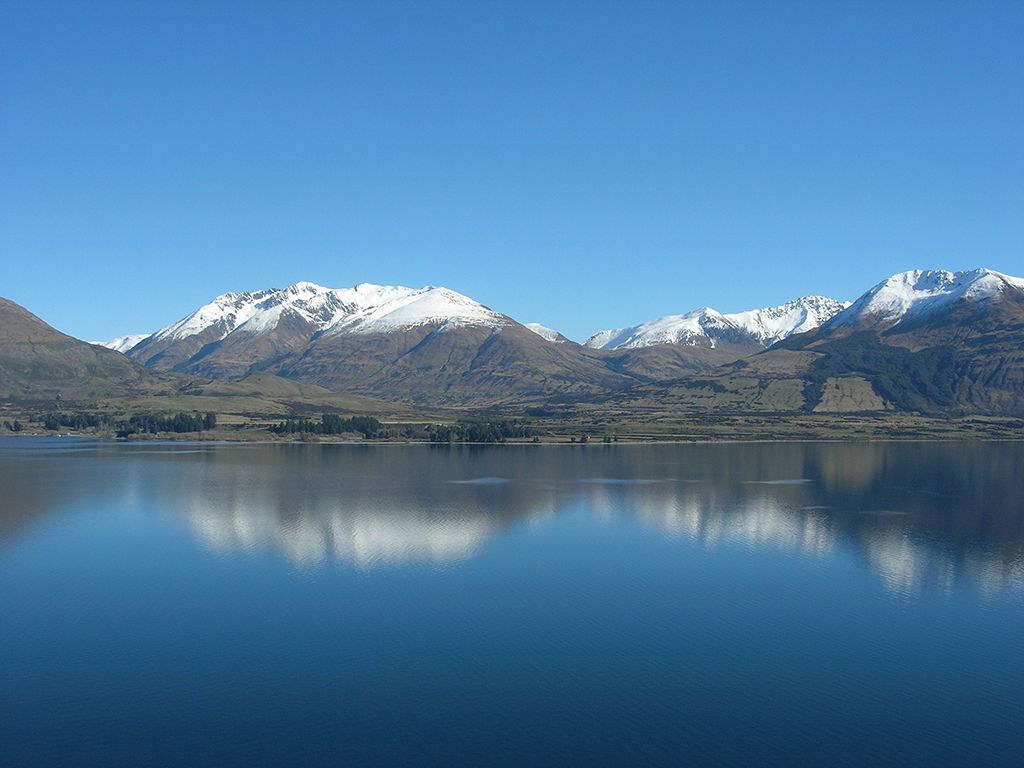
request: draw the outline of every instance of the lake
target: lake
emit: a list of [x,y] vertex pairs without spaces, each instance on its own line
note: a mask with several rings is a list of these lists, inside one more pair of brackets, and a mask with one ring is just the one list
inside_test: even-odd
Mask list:
[[1024,443],[774,443],[544,446],[128,444],[65,438],[0,438],[0,764],[15,766],[681,766],[905,766],[1018,765],[1024,750]]

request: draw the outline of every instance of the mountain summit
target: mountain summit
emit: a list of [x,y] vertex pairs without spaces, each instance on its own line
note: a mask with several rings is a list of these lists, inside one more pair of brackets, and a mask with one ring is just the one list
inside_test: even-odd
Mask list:
[[1024,279],[1009,276],[986,269],[959,272],[915,270],[896,274],[875,286],[842,312],[823,325],[823,330],[842,328],[874,329],[880,331],[894,331],[898,325],[924,320],[963,306],[981,307],[1001,298],[1006,291],[1012,293],[1024,290]]
[[418,326],[441,323],[449,326],[501,326],[507,324],[507,318],[460,294],[445,288],[427,287],[419,289],[361,284],[349,289],[330,289],[308,282],[301,282],[286,288],[221,295],[181,320],[146,337],[126,349],[125,338],[108,343],[154,369],[173,369],[213,343],[228,347],[263,336],[274,351],[283,352],[307,342],[317,335],[368,334],[408,330]]

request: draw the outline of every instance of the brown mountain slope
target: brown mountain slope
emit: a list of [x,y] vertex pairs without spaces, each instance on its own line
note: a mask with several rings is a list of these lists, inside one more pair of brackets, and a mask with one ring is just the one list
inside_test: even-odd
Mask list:
[[716,348],[665,345],[612,351],[596,350],[570,342],[552,343],[511,319],[500,315],[493,324],[433,322],[387,332],[320,334],[298,314],[284,312],[275,327],[252,334],[238,328],[220,340],[217,326],[182,339],[168,337],[143,343],[128,352],[132,358],[148,367],[210,378],[237,378],[262,370],[301,382],[319,385],[335,392],[357,393],[398,401],[437,405],[485,405],[596,393],[707,370],[756,352],[760,347],[724,344]]
[[220,339],[226,329],[220,325],[214,325],[200,333],[182,338],[147,339],[131,350],[128,355],[134,360],[154,370],[185,372],[213,378],[235,378],[244,376],[252,370],[258,370],[268,362],[302,350],[309,344],[317,329],[296,313],[285,311],[273,331],[259,334],[248,333],[240,328]]
[[0,297],[0,396],[14,400],[52,398],[59,395],[64,399],[72,399],[149,394],[172,386],[173,378],[147,369],[115,351],[83,342],[59,332],[14,302]]
[[344,334],[316,339],[302,352],[268,364],[267,370],[288,378],[317,384],[332,390],[364,393],[384,398],[434,404],[491,404],[545,399],[552,396],[583,395],[630,386],[651,379],[710,369],[717,360],[707,360],[707,352],[665,346],[617,352],[602,352],[571,343],[551,343],[513,321],[502,327],[470,326],[447,328],[432,325],[386,334],[362,335]]

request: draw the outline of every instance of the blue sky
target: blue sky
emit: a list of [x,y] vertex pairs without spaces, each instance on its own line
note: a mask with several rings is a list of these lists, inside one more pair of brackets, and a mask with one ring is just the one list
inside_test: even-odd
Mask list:
[[915,268],[970,269],[982,266],[1024,277],[1024,2],[583,2],[335,2],[4,2],[0,3],[0,292],[61,330],[87,340],[154,331],[223,293],[285,286],[303,279],[339,289],[363,282],[412,286],[445,285],[523,322],[540,321],[579,341],[591,333],[710,305],[724,313],[772,305],[810,293],[850,300],[893,273]]

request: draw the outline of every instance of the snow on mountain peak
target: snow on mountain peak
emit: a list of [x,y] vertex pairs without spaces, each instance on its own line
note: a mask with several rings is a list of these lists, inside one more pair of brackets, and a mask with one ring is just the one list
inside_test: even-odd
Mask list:
[[539,323],[527,323],[523,326],[550,342],[557,343],[564,343],[567,339],[560,333]]
[[149,334],[134,334],[124,336],[105,342],[89,342],[95,345],[102,346],[119,352],[126,353],[145,339],[149,337]]
[[[499,327],[508,324],[508,319],[461,294],[442,287],[426,287],[421,289],[389,288],[384,290],[397,292],[384,302],[368,301],[367,305],[340,319],[325,331],[330,335],[340,333],[367,334],[404,329],[426,324],[438,323],[448,328],[470,325],[489,325]],[[352,289],[367,298],[376,295],[372,290],[380,287],[364,284]]]
[[988,301],[997,297],[1008,287],[1024,290],[1024,279],[1009,276],[986,269],[955,272],[940,270],[914,270],[896,274],[872,288],[847,309],[832,319],[829,325],[834,327],[856,325],[864,322],[891,325],[908,318],[920,317],[962,300],[971,302]]
[[[468,325],[500,328],[514,321],[449,288],[430,286],[418,289],[362,283],[346,289],[331,289],[309,282],[299,282],[286,288],[223,294],[176,323],[150,336],[132,335],[101,344],[124,353],[161,340],[176,341],[202,334],[204,344],[223,339],[234,332],[256,336],[277,327],[284,317],[298,317],[315,332],[326,335],[383,333],[431,324],[442,330]],[[794,334],[805,332],[823,325],[894,324],[905,317],[917,316],[962,299],[974,302],[991,300],[1007,289],[1024,290],[1024,280],[985,269],[962,272],[916,270],[897,274],[875,286],[852,305],[821,296],[808,296],[777,306],[726,315],[706,308],[594,334],[584,344],[592,348],[615,349],[666,344],[713,347],[721,343],[755,344],[766,347]],[[525,327],[551,342],[565,341],[564,337],[543,325],[532,323]]]
[[707,345],[714,346],[716,339],[708,332],[727,328],[728,324],[721,314],[710,308],[702,308],[683,315],[669,316],[646,322],[635,326],[599,332],[583,342],[585,346],[601,349],[614,349],[644,347],[659,344],[676,344],[688,346]]
[[790,336],[812,330],[830,319],[850,305],[850,302],[841,302],[827,297],[817,296],[806,296],[779,306],[753,310],[723,316],[766,347]]
[[372,333],[433,323],[446,324],[450,327],[461,325],[505,325],[508,320],[467,297],[445,288],[427,287],[419,289],[363,283],[347,289],[330,289],[308,282],[300,282],[283,289],[271,289],[252,292],[223,294],[180,321],[153,334],[152,340],[170,339],[179,340],[203,333],[219,340],[236,331],[252,335],[261,334],[276,327],[285,313],[297,315],[318,331],[329,333]]
[[650,346],[657,344],[676,344],[686,346],[715,346],[722,341],[749,340],[766,347],[791,335],[816,328],[848,305],[826,297],[807,296],[777,307],[772,307],[731,314],[722,314],[710,308],[704,308],[681,315],[664,317],[635,326],[600,332],[587,340],[584,345],[600,349],[615,349]]

